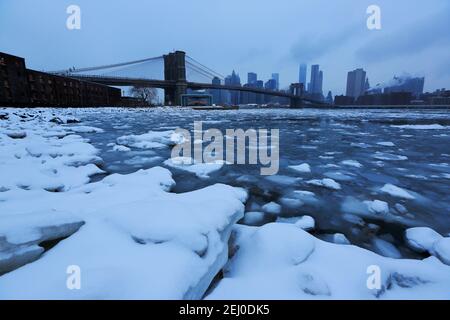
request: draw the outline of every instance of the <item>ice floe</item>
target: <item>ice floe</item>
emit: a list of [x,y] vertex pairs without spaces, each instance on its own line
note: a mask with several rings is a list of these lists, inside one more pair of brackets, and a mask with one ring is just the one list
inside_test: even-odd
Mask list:
[[427,227],[416,227],[414,228],[410,228],[406,230],[405,234],[405,238],[407,243],[410,248],[416,251],[421,252],[431,252],[433,248],[433,244],[444,237],[432,229]]
[[431,124],[427,125],[392,125],[392,127],[403,129],[407,129],[424,130],[436,130],[445,129],[448,127],[438,124]]
[[172,129],[167,131],[150,131],[144,134],[138,135],[128,135],[117,138],[117,144],[122,145],[128,147],[142,149],[159,149],[164,148],[178,144],[184,141],[184,137],[180,134],[175,133]]
[[415,199],[415,197],[409,192],[404,189],[403,189],[392,184],[385,184],[380,190],[381,192],[386,193],[394,197],[411,200]]
[[309,173],[311,172],[311,168],[309,164],[305,163],[298,165],[289,166],[289,168],[301,173]]
[[221,169],[225,163],[225,161],[217,161],[210,163],[200,163],[196,162],[193,158],[187,157],[175,157],[164,161],[164,164],[170,167],[189,172],[193,173],[200,178],[209,178],[210,174],[217,171]]
[[307,181],[308,184],[320,187],[322,187],[334,190],[339,190],[341,189],[341,185],[339,183],[332,179],[328,178],[326,178],[319,180],[320,179],[315,179]]
[[273,215],[277,215],[281,214],[282,208],[278,203],[274,202],[270,202],[262,206],[262,210],[266,213]]
[[361,166],[363,165],[359,162],[355,160],[345,160],[340,163],[347,166],[349,166],[359,168],[363,167]]

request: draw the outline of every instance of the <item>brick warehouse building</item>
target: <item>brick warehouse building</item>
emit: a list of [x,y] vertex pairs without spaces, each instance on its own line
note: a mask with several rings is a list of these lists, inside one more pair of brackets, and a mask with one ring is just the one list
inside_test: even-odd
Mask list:
[[24,58],[19,57],[0,52],[0,105],[7,106],[43,106],[58,107],[83,107],[112,106],[121,104],[121,90],[117,88],[90,82],[82,81],[66,77],[54,75],[38,71],[27,69]]

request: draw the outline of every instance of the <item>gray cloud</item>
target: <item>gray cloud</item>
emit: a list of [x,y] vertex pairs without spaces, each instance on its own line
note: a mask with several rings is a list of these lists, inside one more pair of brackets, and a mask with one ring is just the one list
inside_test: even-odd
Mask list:
[[426,19],[411,23],[408,27],[404,27],[395,32],[386,32],[363,45],[363,46],[356,51],[356,57],[365,62],[385,62],[390,59],[397,58],[422,52],[433,46],[443,44],[450,44],[450,38],[449,34],[450,28],[450,20],[448,16],[450,6],[446,6],[442,11]]
[[326,34],[319,35],[309,34],[303,35],[292,45],[290,55],[296,61],[310,62],[314,59],[317,59],[345,45],[361,35],[365,30],[360,27],[364,25],[364,21],[357,24],[353,24],[344,28],[338,28]]

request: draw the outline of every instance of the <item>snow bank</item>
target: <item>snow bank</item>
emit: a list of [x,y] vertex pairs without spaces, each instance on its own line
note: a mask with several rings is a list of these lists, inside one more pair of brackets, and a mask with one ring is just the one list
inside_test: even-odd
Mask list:
[[[80,136],[70,134],[75,130],[86,132],[99,132],[99,130],[81,129],[63,125],[72,121],[62,115],[54,116],[51,109],[10,112],[8,108],[0,124],[0,274],[8,272],[0,277],[0,299],[201,299],[216,274],[224,267],[228,257],[228,242],[232,227],[243,215],[247,193],[241,189],[219,184],[191,192],[180,194],[169,193],[174,184],[169,170],[157,167],[125,175],[113,174],[96,183],[88,183],[90,175],[103,172],[94,165],[101,161],[95,148]],[[69,290],[66,285],[68,266],[77,265],[81,270],[81,290]],[[166,145],[172,138],[157,134],[150,134],[152,142]],[[21,138],[12,139],[4,132],[26,132]],[[133,147],[144,147],[145,142],[141,143],[137,140]],[[46,242],[54,240],[51,249]]]
[[[77,232],[56,246],[36,261],[0,277],[0,299],[197,299],[201,298],[214,277],[226,262],[228,254],[228,241],[232,225],[242,218],[244,210],[243,203],[247,196],[245,191],[225,185],[216,185],[192,192],[181,194],[172,194],[167,192],[174,183],[168,170],[158,167],[126,175],[111,175],[99,182],[91,184],[63,193],[48,193],[44,196],[42,191],[31,192],[27,200],[42,211],[65,209],[84,221],[85,225]],[[65,269],[70,265],[80,266],[83,275],[82,290],[67,290]],[[22,203],[23,196],[12,194],[8,200],[0,203],[0,211],[18,215],[30,205]]]
[[[304,231],[290,224],[274,223],[257,228],[244,226],[235,229],[236,234],[234,247],[238,250],[225,269],[224,277],[213,291],[208,295],[207,299],[374,299],[449,299],[450,267],[443,264],[433,257],[421,261],[386,258],[361,248],[350,245],[338,245],[318,240]],[[370,266],[377,266],[381,272],[381,285],[379,289],[369,289],[367,283],[370,276],[367,271]]]
[[10,113],[7,120],[0,122],[0,189],[44,189],[48,191],[64,191],[88,183],[92,175],[104,172],[95,165],[102,163],[102,159],[98,157],[98,150],[80,136],[70,134],[70,129],[53,122],[48,122],[48,114],[29,111],[25,114]]

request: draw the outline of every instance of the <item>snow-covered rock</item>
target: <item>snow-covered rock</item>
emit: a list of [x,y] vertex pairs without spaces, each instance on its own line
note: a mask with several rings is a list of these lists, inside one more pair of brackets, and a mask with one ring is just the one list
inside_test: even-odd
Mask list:
[[[364,249],[349,245],[339,245],[325,242],[317,239],[303,230],[289,224],[275,223],[256,228],[243,226],[237,231],[241,234],[235,238],[239,248],[224,270],[224,277],[206,298],[211,299],[369,299],[449,299],[450,268],[433,257],[423,260],[409,260],[386,258]],[[367,284],[372,276],[371,266],[375,266],[381,271],[379,288],[369,288]]]
[[316,179],[307,181],[308,184],[320,187],[322,187],[334,190],[339,190],[341,189],[341,185],[339,183],[332,179],[328,178],[326,178],[319,180],[320,179]]
[[407,245],[412,249],[418,252],[432,252],[433,245],[439,240],[443,238],[441,235],[432,229],[427,227],[417,227],[413,228],[410,228],[405,231],[405,237]]

